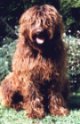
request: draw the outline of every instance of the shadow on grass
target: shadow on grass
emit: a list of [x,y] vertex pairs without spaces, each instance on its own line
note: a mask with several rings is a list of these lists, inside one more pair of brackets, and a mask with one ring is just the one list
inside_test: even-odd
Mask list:
[[76,110],[80,109],[80,93],[78,94],[72,93],[74,94],[70,95],[68,105],[70,110]]

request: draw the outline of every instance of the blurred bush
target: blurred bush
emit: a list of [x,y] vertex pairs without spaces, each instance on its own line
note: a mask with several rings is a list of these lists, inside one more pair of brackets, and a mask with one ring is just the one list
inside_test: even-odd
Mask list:
[[50,4],[55,6],[58,10],[62,14],[65,25],[65,27],[67,34],[69,33],[68,30],[71,30],[71,34],[74,35],[76,35],[76,32],[79,31],[80,31],[80,0],[72,0],[74,1],[70,0],[11,0],[13,1],[9,0],[4,0],[0,1],[0,30],[1,28],[0,33],[0,47],[3,43],[3,39],[6,37],[14,38],[12,39],[15,40],[17,36],[15,32],[15,26],[19,25],[18,24],[18,21],[21,15],[24,11],[26,9],[27,9],[32,6],[38,4],[38,5],[45,4]]
[[79,91],[80,93],[80,39],[78,38],[72,37],[70,34],[69,36],[65,36],[64,39],[65,43],[66,41],[67,49],[67,53],[68,67],[68,71],[67,75],[68,73],[68,77],[70,81],[70,84],[71,82],[70,88],[72,92]]
[[[7,37],[8,42],[7,40],[7,44],[5,44],[1,47],[0,48],[0,80],[2,80],[11,70],[11,65],[12,57],[16,47],[16,42],[14,42],[10,43],[10,39],[8,38]],[[12,40],[11,39],[11,41],[12,41]]]
[[77,0],[61,0],[60,3],[60,11],[63,16],[63,19],[65,24],[65,28],[68,34],[68,30],[71,30],[71,34],[75,36],[78,29],[79,31],[80,29],[80,0],[76,1]]

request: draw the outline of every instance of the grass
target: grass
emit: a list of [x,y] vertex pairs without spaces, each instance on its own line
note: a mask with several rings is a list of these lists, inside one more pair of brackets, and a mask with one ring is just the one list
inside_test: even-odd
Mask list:
[[20,111],[18,112],[13,109],[9,108],[6,108],[0,105],[0,124],[80,124],[80,110],[71,110],[69,115],[67,116],[61,117],[53,116],[53,117],[49,115],[44,118],[39,120],[40,119],[31,119],[26,116],[26,112],[24,111]]

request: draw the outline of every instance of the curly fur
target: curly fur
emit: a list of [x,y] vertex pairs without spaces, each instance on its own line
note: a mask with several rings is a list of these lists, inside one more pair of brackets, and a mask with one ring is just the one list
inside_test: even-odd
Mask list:
[[[12,107],[18,110],[22,108],[26,110],[29,117],[37,118],[41,118],[45,116],[47,113],[51,113],[53,115],[64,115],[68,114],[68,110],[66,107],[66,100],[64,99],[65,93],[65,89],[67,89],[68,85],[66,79],[65,73],[66,71],[66,51],[65,46],[62,40],[63,27],[62,18],[60,14],[58,12],[53,6],[49,5],[44,5],[40,6],[34,6],[24,12],[20,19],[19,24],[20,22],[18,43],[17,44],[15,53],[13,57],[12,66],[12,72],[1,82],[0,93],[1,100],[3,105],[10,107]],[[42,44],[37,43],[37,39],[46,41]]]

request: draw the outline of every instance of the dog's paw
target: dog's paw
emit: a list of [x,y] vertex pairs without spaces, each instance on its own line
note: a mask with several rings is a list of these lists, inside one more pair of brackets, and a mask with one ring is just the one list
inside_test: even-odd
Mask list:
[[50,110],[51,115],[58,116],[67,116],[69,114],[69,110],[68,109],[63,107],[58,107],[60,108],[55,108]]

